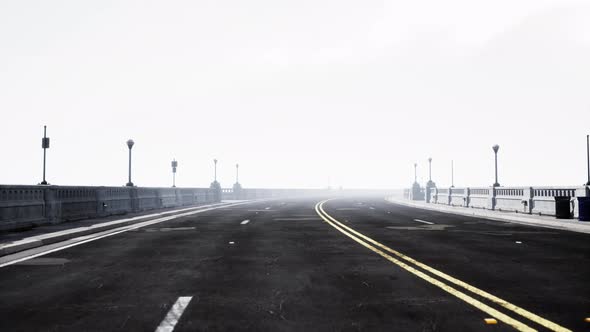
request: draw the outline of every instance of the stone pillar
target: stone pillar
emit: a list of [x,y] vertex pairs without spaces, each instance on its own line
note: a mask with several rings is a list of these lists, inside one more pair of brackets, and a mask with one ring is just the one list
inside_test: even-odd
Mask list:
[[493,186],[489,188],[488,204],[487,208],[491,210],[495,210],[496,204],[496,187]]
[[236,182],[233,186],[233,198],[234,200],[238,200],[242,199],[242,186],[239,184],[241,183]]
[[534,203],[533,199],[534,195],[534,190],[532,187],[528,187],[523,190],[523,197],[521,201],[521,203],[523,206],[523,213],[531,214],[534,208]]
[[213,202],[220,202],[222,198],[222,191],[221,186],[219,182],[215,180],[215,181],[211,183],[210,188],[210,190],[212,193]]
[[428,186],[426,186],[425,190],[425,194],[424,196],[426,204],[431,202],[431,198],[432,188]]
[[[575,193],[576,197],[590,197],[590,186],[586,186],[578,188],[577,188]],[[573,202],[574,206],[574,218],[579,218],[579,203],[577,199],[576,198]]]

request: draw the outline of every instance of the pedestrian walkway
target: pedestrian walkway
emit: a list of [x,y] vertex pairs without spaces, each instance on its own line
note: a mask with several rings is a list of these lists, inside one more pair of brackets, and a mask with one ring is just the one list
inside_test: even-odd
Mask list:
[[555,229],[565,230],[582,233],[586,233],[590,234],[590,222],[582,222],[575,219],[557,219],[552,216],[546,216],[532,215],[519,213],[472,208],[459,207],[439,204],[427,203],[423,201],[414,201],[406,199],[394,197],[389,197],[385,199],[392,203],[418,208],[425,209],[447,213],[484,218],[494,220]]

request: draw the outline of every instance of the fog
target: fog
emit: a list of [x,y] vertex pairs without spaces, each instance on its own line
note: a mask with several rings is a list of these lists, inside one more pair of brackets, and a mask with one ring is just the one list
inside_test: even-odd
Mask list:
[[253,1],[0,1],[0,145],[2,152],[0,179],[1,184],[38,184],[42,178],[42,125],[47,125],[52,147],[47,151],[47,179],[51,184],[90,185],[124,185],[127,181],[127,139],[133,138],[133,182],[140,186],[168,186],[172,184],[171,160],[178,160],[177,186],[208,186],[213,179],[213,158],[218,158],[218,179],[225,188],[235,183],[235,164],[240,163],[240,182],[247,187],[291,187],[398,188],[412,185],[414,161],[418,163],[419,181],[427,181],[427,158],[433,157],[433,180],[440,186],[451,185],[451,159],[455,166],[455,186],[488,186],[494,182],[492,145],[499,144],[499,182],[503,185],[577,185],[586,182],[586,134],[590,133],[590,3],[583,1]]

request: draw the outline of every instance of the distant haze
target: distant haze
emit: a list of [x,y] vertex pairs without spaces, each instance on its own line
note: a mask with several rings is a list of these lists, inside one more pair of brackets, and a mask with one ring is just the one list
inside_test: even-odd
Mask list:
[[47,179],[52,184],[93,185],[124,185],[127,181],[127,139],[133,138],[133,181],[140,186],[171,186],[172,177],[170,163],[174,157],[179,161],[177,180],[178,186],[208,186],[213,178],[213,158],[219,159],[218,178],[225,188],[235,183],[235,164],[240,163],[240,181],[244,187],[346,187],[377,188],[408,187],[413,180],[413,162],[419,162],[419,180],[427,180],[427,157],[433,157],[433,180],[440,186],[450,186],[450,163],[455,160],[455,186],[493,184],[493,144],[499,144],[500,180],[501,185],[578,185],[586,182],[586,134],[590,133],[590,6],[588,1],[539,0],[463,1],[251,1],[0,1],[0,184],[35,184],[41,181],[43,125],[47,124],[51,147],[48,152]]

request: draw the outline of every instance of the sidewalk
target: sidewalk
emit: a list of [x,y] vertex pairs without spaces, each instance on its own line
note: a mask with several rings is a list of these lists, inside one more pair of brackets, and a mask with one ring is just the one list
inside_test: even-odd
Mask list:
[[389,197],[385,199],[392,203],[423,209],[431,210],[446,213],[485,218],[488,219],[526,225],[577,232],[590,234],[590,222],[581,222],[575,219],[557,219],[552,216],[542,216],[525,214],[509,212],[451,206],[439,204],[433,204],[422,201],[413,201],[399,198]]
[[179,208],[171,208],[163,210],[154,210],[141,213],[113,216],[103,218],[91,219],[48,225],[39,226],[25,231],[0,232],[0,256],[3,256],[25,250],[71,239],[77,237],[105,231],[154,219],[173,215],[178,213],[239,203],[236,201],[224,201],[219,203],[191,206]]

